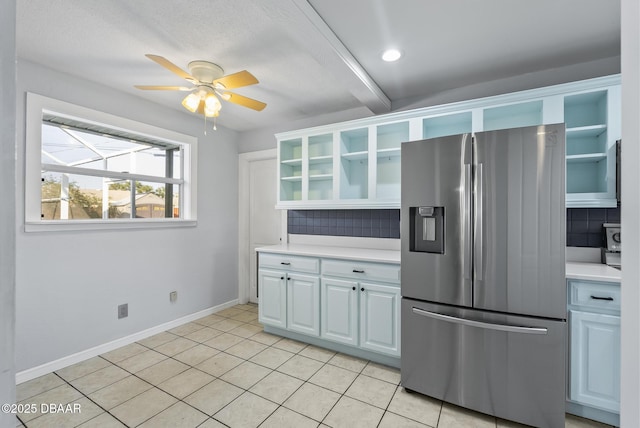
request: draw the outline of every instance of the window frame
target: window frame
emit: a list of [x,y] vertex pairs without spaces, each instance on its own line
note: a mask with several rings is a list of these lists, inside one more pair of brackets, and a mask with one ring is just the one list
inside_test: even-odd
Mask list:
[[[195,226],[197,222],[197,148],[198,138],[143,123],[32,93],[27,93],[25,147],[25,232],[117,229],[152,228]],[[181,165],[183,178],[180,210],[182,218],[167,218],[91,219],[74,220],[72,219],[46,220],[41,219],[42,154],[42,131],[43,117],[45,113],[103,127],[135,134],[181,147],[182,154]],[[158,177],[98,170],[88,171],[88,175],[109,176],[130,180],[140,177],[148,178],[152,181],[158,181]],[[58,166],[59,172],[82,172],[83,168]],[[165,178],[162,182],[175,183],[175,178]]]

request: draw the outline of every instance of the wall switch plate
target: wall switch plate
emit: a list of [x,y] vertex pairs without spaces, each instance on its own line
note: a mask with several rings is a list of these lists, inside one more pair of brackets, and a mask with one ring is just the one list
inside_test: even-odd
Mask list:
[[128,304],[122,304],[118,306],[118,319],[124,318],[128,316]]
[[170,292],[170,302],[176,302],[177,300],[177,291],[174,291]]

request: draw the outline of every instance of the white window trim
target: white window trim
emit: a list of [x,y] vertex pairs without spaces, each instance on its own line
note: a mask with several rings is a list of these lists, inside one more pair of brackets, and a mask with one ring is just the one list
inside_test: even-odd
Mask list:
[[[197,146],[198,138],[98,111],[32,93],[27,93],[26,117],[25,186],[25,231],[29,232],[150,228],[195,226],[197,222]],[[182,192],[182,218],[178,219],[169,218],[155,219],[115,219],[105,220],[101,219],[81,220],[41,220],[41,170],[42,124],[43,112],[51,113],[63,117],[67,117],[84,122],[102,125],[177,144],[183,147],[183,168],[184,182]],[[104,170],[101,175],[113,173]]]

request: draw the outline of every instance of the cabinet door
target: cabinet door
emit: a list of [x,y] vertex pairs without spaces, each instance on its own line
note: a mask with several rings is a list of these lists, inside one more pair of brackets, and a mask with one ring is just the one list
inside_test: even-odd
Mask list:
[[360,346],[363,348],[396,356],[400,354],[400,288],[369,283],[360,282]]
[[620,317],[616,316],[577,311],[570,311],[571,337],[570,399],[583,404],[597,407],[619,413],[620,393]]
[[354,281],[348,281],[323,278],[321,282],[321,337],[346,344],[357,346],[358,336],[358,319],[357,315],[358,307],[358,284]]
[[286,320],[287,301],[286,294],[285,273],[260,269],[258,282],[259,290],[259,321],[264,324],[282,328],[286,328],[287,323]]
[[310,335],[319,336],[319,302],[319,277],[295,274],[288,274],[287,279],[287,329]]

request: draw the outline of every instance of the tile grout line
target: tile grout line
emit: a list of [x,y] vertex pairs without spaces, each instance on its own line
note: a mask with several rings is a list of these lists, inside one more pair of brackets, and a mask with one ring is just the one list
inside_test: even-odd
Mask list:
[[[111,364],[115,365],[123,370],[127,372],[132,376],[133,376],[142,381],[152,386],[151,390],[152,389],[154,388],[164,393],[177,400],[177,401],[166,408],[151,416],[145,420],[140,423],[139,425],[144,423],[173,406],[177,403],[181,402],[195,410],[207,416],[207,417],[203,423],[204,423],[209,419],[213,419],[213,415],[209,415],[201,410],[193,406],[189,403],[179,398],[159,387],[159,384],[157,385],[146,380],[142,378],[135,373],[131,372],[128,370],[118,365],[109,361]],[[211,375],[211,374],[203,371],[190,364],[187,364],[176,359],[161,352],[155,350],[155,348],[152,348],[146,345],[142,344],[138,342],[134,342],[148,349],[161,354],[167,357],[165,360],[160,361],[157,363],[151,365],[140,370],[138,371],[141,371],[154,366],[161,363],[162,362],[167,360],[170,359],[179,363],[187,365],[189,368],[186,369],[169,378],[170,379],[165,379],[163,382],[168,380],[185,372],[191,368],[207,374],[213,377],[212,381],[193,391],[188,396],[198,391],[208,385],[215,380],[218,379],[224,382],[226,382],[223,380],[219,378],[221,377]],[[177,334],[168,332],[170,333],[168,334],[172,334],[176,336],[176,339],[171,340],[167,342],[157,345],[156,348],[172,341],[177,340],[177,338],[184,338],[184,336]],[[128,402],[142,394],[147,391],[144,391],[139,394],[135,395],[135,396],[128,399],[114,407],[115,408],[127,402]],[[110,411],[104,410],[108,413],[123,424],[128,427],[129,425],[126,424],[119,419],[113,414]],[[221,351],[218,353],[223,353],[227,354],[225,352],[215,348],[211,347],[211,348],[216,350],[217,351]],[[195,343],[204,345],[205,346],[209,346],[199,342],[193,341]],[[103,389],[107,387],[106,385],[105,387],[99,389]],[[203,326],[204,329],[208,326]],[[227,372],[223,373],[223,375],[227,373],[228,371]],[[112,384],[111,384],[107,386],[114,385]],[[215,420],[219,423],[220,421]],[[232,370],[234,369],[230,369],[229,371]],[[165,333],[167,332],[169,331],[165,331]],[[227,332],[223,332],[223,334],[225,333]],[[190,340],[192,339],[188,339],[186,340]],[[196,346],[198,345],[194,345],[194,347]],[[180,351],[178,354],[181,353]],[[174,356],[177,355],[176,353]],[[107,361],[109,360],[104,359]],[[226,424],[223,425],[227,426]],[[87,398],[89,398],[88,395]]]
[[[324,422],[328,416],[342,398],[346,392],[353,384],[357,378],[357,375],[354,379],[340,396],[329,410],[320,423],[322,424],[329,425]],[[315,385],[318,386],[320,385]]]
[[[221,335],[227,333],[233,335],[242,339],[243,340],[222,350],[195,340],[185,337],[187,335],[206,328],[210,328],[215,329],[215,325],[226,320],[232,320],[233,318],[217,315],[224,319],[209,325],[197,323],[198,319],[191,322],[203,327],[184,334],[175,333],[168,330],[163,332],[177,337],[173,339],[159,344],[154,348],[149,345],[137,342],[133,342],[147,349],[146,350],[116,362],[111,361],[106,358],[98,356],[112,366],[115,366],[119,368],[154,388],[159,390],[177,400],[177,401],[170,406],[151,416],[149,418],[142,422],[143,423],[156,416],[178,402],[182,402],[197,411],[206,415],[207,415],[207,419],[213,419],[217,421],[214,417],[215,414],[210,416],[205,413],[201,410],[191,405],[182,399],[175,396],[159,387],[159,384],[152,383],[142,378],[137,374],[130,371],[120,366],[119,364],[126,360],[149,350],[156,352],[166,357],[165,359],[142,369],[140,371],[147,369],[170,359],[185,365],[186,369],[163,381],[164,382],[173,378],[183,373],[192,368],[201,372],[211,375],[211,374],[204,371],[191,364],[186,363],[174,358],[177,355],[199,345],[203,345],[216,351],[218,351],[217,356],[221,353],[241,359],[242,363],[226,371],[219,376],[211,376],[213,377],[212,381],[193,391],[189,395],[194,393],[208,385],[215,380],[218,379],[235,387],[239,387],[222,379],[220,377],[235,369],[246,361],[269,370],[271,371],[269,373],[251,385],[248,389],[240,387],[243,393],[215,413],[218,412],[232,403],[246,392],[248,392],[260,398],[270,402],[276,405],[276,409],[267,416],[261,423],[262,424],[274,413],[281,407],[305,417],[307,416],[296,411],[288,408],[281,404],[256,394],[249,390],[270,374],[275,372],[295,378],[302,382],[302,384],[286,398],[288,399],[292,396],[306,383],[323,388],[324,387],[309,381],[314,375],[328,365],[334,367],[343,368],[330,362],[333,357],[341,353],[334,352],[333,354],[327,361],[319,360],[311,356],[301,355],[301,352],[310,347],[311,345],[301,343],[305,346],[294,352],[290,348],[285,349],[274,346],[278,343],[284,340],[292,340],[287,338],[280,338],[276,341],[270,344],[263,343],[250,339],[254,336],[264,331],[258,331],[247,337],[237,335],[231,331],[240,327],[248,325],[256,325],[254,320],[247,322],[248,321],[233,320],[239,323],[241,324],[227,331],[222,331]],[[308,379],[301,379],[283,372],[278,371],[279,368],[296,355],[298,355],[322,363],[322,365],[309,376]],[[269,367],[250,360],[269,348],[281,351],[288,352],[292,354],[289,358],[274,368]],[[245,358],[226,352],[229,349],[244,342],[246,340],[266,346],[265,348],[257,353]],[[181,338],[194,342],[195,345],[173,355],[168,355],[156,350],[157,348],[178,339]],[[354,379],[340,396],[329,411],[329,413],[341,398],[345,396],[346,392],[360,375],[371,377],[362,373],[368,364],[369,365],[370,361],[366,360],[366,363],[361,370],[356,371],[342,368],[351,372],[356,374]],[[56,373],[54,374],[62,379],[65,383],[69,385],[75,390],[79,392],[82,396],[86,397],[100,408],[120,422],[122,421],[81,391],[76,388]],[[114,407],[117,407],[129,401],[145,392],[144,390],[143,392],[134,396]],[[121,380],[123,379],[120,379],[93,392],[96,392],[113,385]],[[103,367],[103,368],[87,373],[79,377],[80,378],[107,367]],[[355,398],[352,399],[356,400],[365,404],[369,404]],[[256,313],[249,310],[245,310],[246,313]],[[215,339],[216,335],[212,338],[207,340]],[[18,418],[22,424],[24,422]],[[325,348],[317,347],[321,349]],[[261,327],[261,325],[256,326]]]
[[[225,408],[227,407],[240,398],[246,392],[250,393],[257,396],[262,399],[266,400],[277,405],[276,409],[272,412],[263,420],[262,420],[258,426],[263,424],[267,419],[281,407],[284,407],[283,404],[278,403],[266,398],[251,392],[249,389],[245,389],[233,384],[229,383],[222,379],[219,380],[244,390],[243,393],[239,395],[230,402],[228,403],[211,416],[211,418],[219,422],[222,422],[217,419],[216,420],[214,416]],[[282,372],[278,372],[277,368],[279,368],[296,355],[299,355],[299,351],[300,352],[308,347],[310,345],[306,345],[296,353],[293,354],[288,360],[280,364],[276,369],[272,369],[268,367],[260,365],[262,367],[270,369],[271,373],[276,372],[289,376],[302,381],[304,382],[291,394],[287,398],[287,399],[297,392],[307,381],[287,374]],[[250,388],[251,388],[268,376],[268,374],[258,381],[251,385]],[[309,417],[286,407],[285,409],[292,411],[303,416]],[[283,339],[281,339],[271,345],[268,345],[266,349],[271,347]],[[290,352],[277,347],[273,349],[278,349],[283,351]],[[237,366],[223,374],[223,375],[234,369],[239,366]],[[248,360],[244,361],[252,362]],[[220,351],[223,352],[225,351]],[[253,363],[256,364],[258,363]]]
[[[235,401],[241,396],[244,395],[244,392],[251,392],[248,390],[228,382],[221,378],[222,376],[238,367],[241,363],[234,367],[221,374],[220,376],[213,376],[213,375],[202,370],[197,368],[197,367],[190,364],[183,363],[194,369],[204,373],[213,377],[212,381],[193,391],[188,395],[182,399],[181,399],[162,389],[157,385],[152,384],[139,377],[134,373],[132,373],[132,375],[150,384],[154,387],[169,395],[177,400],[183,403],[197,411],[206,415],[208,421],[208,419],[212,419],[223,424],[223,425],[228,426],[214,417],[214,415]],[[243,393],[241,394],[226,405],[224,406],[220,409],[216,411],[217,412],[209,416],[208,414],[187,402],[183,399],[193,394],[202,389],[211,383],[216,380],[220,380],[220,381],[228,384],[243,390]],[[245,362],[252,362],[248,360],[234,355],[226,352],[224,351],[236,345],[233,345],[229,347],[224,350],[217,349],[207,345],[204,345],[204,343],[198,343],[203,345],[219,351],[217,355],[223,353],[227,355],[242,359],[244,363]],[[165,381],[171,379],[176,376],[190,369],[187,369],[183,371],[170,378],[165,380]],[[172,359],[174,360],[182,363],[182,362],[173,358],[173,356],[167,356],[168,358],[166,359]],[[151,417],[145,421],[141,422],[143,423],[156,416],[158,415],[156,414]],[[249,338],[241,337],[242,336],[238,336],[236,337],[240,337],[244,340],[249,340]],[[231,330],[227,332],[223,332],[223,334],[226,333],[232,334]],[[213,328],[211,326],[216,324],[218,323],[214,323],[207,327]],[[153,350],[158,353],[154,348],[148,348],[147,346],[148,349]],[[241,323],[251,325],[250,323],[243,322]],[[263,397],[259,396],[258,397],[271,401]],[[277,403],[273,403],[279,405],[276,409],[281,406]],[[163,409],[162,411],[158,413],[158,414],[165,410],[167,409]],[[256,382],[257,383],[263,379],[263,378]],[[276,370],[272,368],[272,372]],[[256,332],[254,335],[259,333],[260,332]],[[183,336],[177,335],[180,337],[185,337]],[[164,344],[161,344],[157,346],[161,346]],[[252,387],[256,384],[254,384],[250,386]],[[205,424],[206,420],[202,422]],[[272,415],[271,414],[267,417],[267,418]],[[239,342],[238,344],[242,343],[243,342]],[[268,344],[267,348],[270,347]],[[151,366],[148,367],[151,367],[155,365],[155,364]],[[266,367],[264,367],[269,369],[271,368]],[[251,393],[255,396],[256,394]],[[255,356],[254,354],[251,358]],[[222,322],[224,321],[220,321],[218,322]],[[205,358],[205,360],[203,362],[207,360]],[[171,405],[175,405],[175,403]],[[253,363],[256,364],[257,366],[257,363]],[[264,421],[260,422],[263,423]],[[229,319],[231,318],[226,318]],[[251,341],[254,342],[256,341]],[[260,342],[255,342],[258,343]],[[167,354],[162,354],[165,355]],[[155,363],[158,364],[160,363]],[[260,366],[263,367],[265,366]]]
[[[164,393],[166,393],[173,398],[186,404],[198,411],[204,414],[206,414],[199,409],[195,408],[182,400],[168,393],[153,383],[147,381],[136,374],[122,367],[117,363],[119,363],[128,359],[132,357],[139,354],[136,354],[117,362],[113,362],[105,358],[101,355],[95,356],[107,362],[109,365],[102,368],[86,373],[79,377],[71,380],[79,379],[83,377],[97,372],[98,371],[108,367],[110,365],[118,368],[126,372],[147,384],[151,385],[152,388],[149,389],[155,388],[159,390]],[[81,423],[85,423],[99,416],[104,413],[108,414],[117,420],[124,425],[129,426],[121,420],[115,415],[95,401],[87,394],[81,391],[60,375],[55,371],[51,374],[53,374],[61,380],[65,384],[69,386],[76,391],[83,397],[87,398],[91,402],[95,404],[98,407],[103,410],[103,413],[95,416],[95,417]],[[142,369],[140,371],[154,366],[168,359],[171,359],[180,363],[190,367],[186,369],[168,379],[170,379],[186,371],[190,368],[196,368],[189,364],[184,363],[178,360],[173,358],[173,356],[166,355],[161,352],[157,351],[149,346],[138,342],[131,342],[136,343],[141,346],[167,357],[167,358],[163,360]],[[167,343],[169,343],[180,338],[184,338],[184,336],[167,331],[163,332],[169,334],[176,336],[176,338],[160,344],[155,347],[161,346]],[[144,391],[126,400],[114,407],[115,408],[135,398],[147,391]],[[176,404],[174,402],[172,405],[151,416],[151,417],[140,423],[145,423],[145,422],[161,413],[165,410]],[[124,379],[119,379],[119,380],[104,386],[91,393],[97,392],[108,387]],[[34,395],[34,396],[26,398],[26,399],[34,397],[41,394],[52,390],[62,385],[57,386],[46,390]],[[16,417],[20,423],[21,423],[26,427],[28,427],[28,422],[23,421],[17,414]],[[249,323],[235,320],[233,321],[241,322],[241,325],[237,327],[239,327],[243,324],[251,324]],[[44,415],[41,415],[31,420],[36,420]],[[195,341],[192,342],[196,343],[203,344]],[[214,376],[214,380],[219,378]],[[245,312],[249,312],[249,310],[245,310]],[[225,317],[227,319],[233,319],[229,318]],[[247,337],[242,339],[248,339]],[[211,349],[219,350],[215,348]],[[204,328],[208,326],[203,326]],[[190,338],[186,340],[191,340]],[[219,352],[224,352],[223,350]],[[230,353],[226,355],[231,355]],[[195,369],[201,371],[203,370]],[[194,347],[196,346],[198,345],[194,345]],[[208,416],[207,414],[208,418],[211,418]],[[198,324],[201,325],[203,324]],[[239,337],[241,336],[236,336]],[[145,352],[147,351],[142,351]]]

